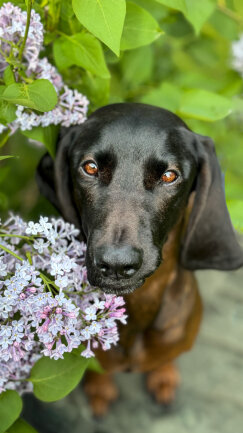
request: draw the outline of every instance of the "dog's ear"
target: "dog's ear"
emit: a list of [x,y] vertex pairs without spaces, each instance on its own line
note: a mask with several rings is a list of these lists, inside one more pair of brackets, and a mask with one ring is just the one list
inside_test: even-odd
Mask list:
[[81,228],[80,220],[73,200],[71,179],[69,171],[69,162],[68,151],[78,132],[77,128],[72,128],[66,129],[66,133],[61,132],[57,146],[56,157],[54,161],[49,154],[45,154],[42,158],[37,168],[36,178],[40,191],[56,208],[66,220],[74,224],[77,228]]
[[199,171],[196,181],[194,202],[192,208],[182,244],[181,257],[181,262],[184,267],[190,269],[208,269],[231,270],[236,269],[243,265],[243,253],[237,241],[227,208],[224,195],[223,178],[215,152],[213,141],[209,138],[195,134],[198,157]]

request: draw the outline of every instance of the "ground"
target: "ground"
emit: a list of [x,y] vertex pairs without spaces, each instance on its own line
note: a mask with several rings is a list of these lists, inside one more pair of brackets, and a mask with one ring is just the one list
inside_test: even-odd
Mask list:
[[197,272],[202,297],[204,304],[204,317],[199,336],[193,349],[179,358],[177,362],[182,376],[182,383],[173,406],[168,409],[162,408],[155,403],[145,389],[144,377],[140,374],[123,373],[117,374],[116,379],[121,392],[119,400],[113,404],[111,411],[102,421],[93,419],[81,387],[76,388],[69,396],[59,402],[46,404],[38,401],[28,394],[25,398],[25,418],[35,426],[39,433],[159,433],[187,433],[191,431],[195,433],[243,433],[243,269],[232,272],[204,271]]

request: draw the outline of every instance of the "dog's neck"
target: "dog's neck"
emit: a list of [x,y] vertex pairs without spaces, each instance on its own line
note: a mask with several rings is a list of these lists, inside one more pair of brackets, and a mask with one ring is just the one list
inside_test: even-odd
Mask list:
[[162,263],[158,268],[145,282],[141,287],[137,289],[131,294],[125,296],[126,306],[130,320],[142,327],[146,328],[153,320],[157,313],[158,306],[159,306],[164,293],[167,287],[171,285],[178,276],[181,271],[179,260],[181,241],[184,235],[193,204],[194,198],[194,192],[190,196],[187,206],[170,232],[167,240],[162,249]]

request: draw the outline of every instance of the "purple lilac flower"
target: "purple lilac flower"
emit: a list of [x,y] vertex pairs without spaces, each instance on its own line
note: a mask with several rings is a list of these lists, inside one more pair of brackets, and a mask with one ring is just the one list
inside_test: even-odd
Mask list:
[[[86,119],[89,102],[87,98],[76,90],[71,90],[64,84],[61,76],[53,65],[50,64],[47,58],[39,59],[39,55],[43,47],[43,36],[44,30],[39,15],[32,9],[29,31],[23,54],[22,64],[28,77],[39,79],[47,79],[52,83],[56,90],[58,97],[58,102],[56,106],[53,110],[42,114],[38,114],[22,106],[17,105],[16,114],[16,119],[8,125],[12,135],[19,127],[22,130],[30,130],[34,127],[40,126],[46,127],[52,124],[57,125],[59,124],[66,127],[83,123]],[[5,69],[8,66],[7,59],[10,54],[17,59],[20,47],[25,31],[27,17],[27,13],[11,3],[5,3],[0,9],[0,77],[2,77]],[[0,124],[0,134],[6,129],[5,125]],[[16,79],[21,80],[21,77],[16,74]]]
[[[117,322],[126,323],[126,317],[123,298],[112,295],[108,295],[89,285],[87,278],[87,272],[84,264],[86,248],[85,244],[76,240],[79,232],[73,225],[65,222],[61,219],[49,219],[42,216],[37,224],[31,221],[26,223],[19,217],[12,214],[6,222],[0,226],[0,232],[6,236],[1,237],[1,244],[22,258],[22,261],[0,248],[0,392],[6,389],[16,389],[21,392],[31,390],[31,385],[26,386],[22,379],[27,378],[34,363],[43,355],[55,359],[63,358],[64,352],[70,352],[82,344],[86,346],[81,356],[88,357],[94,356],[94,351],[100,344],[103,350],[107,350],[119,340]],[[29,236],[29,242],[24,243],[20,237],[8,237],[9,233],[18,236]],[[25,257],[31,257],[30,263]]]
[[[19,43],[23,38],[24,36],[27,18],[27,13],[11,3],[9,2],[2,5],[0,9],[0,49],[7,57],[10,53],[17,58]],[[43,26],[40,20],[40,16],[33,9],[31,12],[31,23],[23,55],[24,60],[28,63],[29,67],[33,69],[37,67],[39,54],[43,45]],[[0,55],[0,73],[3,72],[7,65],[7,63],[3,55]],[[11,48],[15,46],[15,50]]]

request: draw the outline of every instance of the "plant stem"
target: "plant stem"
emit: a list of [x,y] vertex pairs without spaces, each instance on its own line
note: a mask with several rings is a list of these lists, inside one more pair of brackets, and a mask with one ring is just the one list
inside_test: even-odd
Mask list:
[[2,136],[3,134],[3,138],[0,141],[0,148],[4,146],[11,134],[11,130],[10,129],[5,131],[4,129]]
[[13,255],[13,256],[21,261],[25,260],[19,256],[9,249],[1,244],[0,243],[0,248],[10,254]]
[[228,16],[235,21],[241,24],[243,24],[243,19],[236,13],[225,6],[221,4],[219,4],[218,7],[219,10],[223,13]]
[[10,234],[5,233],[7,234],[3,233],[5,234],[0,233],[0,237],[11,237],[23,239],[30,240],[34,240],[30,237],[20,235]]
[[34,0],[28,0],[27,7],[27,19],[25,31],[24,38],[21,46],[19,52],[18,59],[21,64],[23,53],[25,46],[27,40],[30,23],[31,13],[32,5]]

